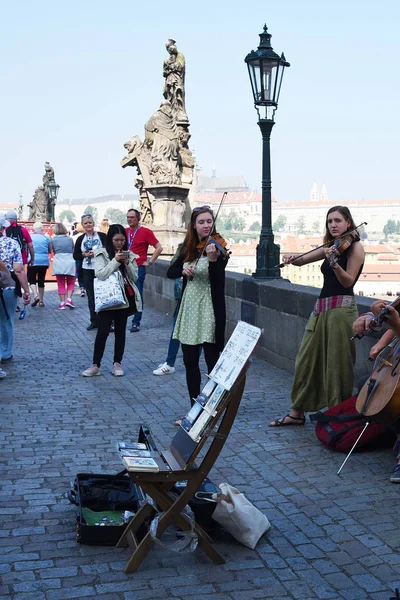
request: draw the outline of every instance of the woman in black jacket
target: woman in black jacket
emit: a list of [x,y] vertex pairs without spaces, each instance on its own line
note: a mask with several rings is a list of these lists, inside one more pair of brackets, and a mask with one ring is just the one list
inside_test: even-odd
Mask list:
[[[209,232],[215,233],[214,216],[209,207],[202,207],[193,210],[190,222],[180,255],[177,259],[169,268],[167,274],[168,278],[175,279],[183,276],[183,293],[173,337],[181,342],[188,389],[191,403],[200,394],[201,378],[199,363],[200,350],[203,346],[205,359],[209,374],[214,367],[224,346],[224,338],[226,317],[225,298],[225,269],[227,262],[227,256],[220,251],[211,239],[209,244],[202,250],[196,249],[200,242],[209,236]],[[175,422],[179,425],[180,421]]]
[[84,286],[85,286],[90,314],[90,324],[87,328],[87,330],[97,329],[97,325],[95,307],[93,282],[95,275],[95,271],[94,250],[98,248],[105,247],[106,241],[106,236],[103,232],[94,232],[94,221],[92,215],[86,214],[81,217],[81,222],[85,232],[76,239],[73,256],[75,261],[82,261],[82,270]]

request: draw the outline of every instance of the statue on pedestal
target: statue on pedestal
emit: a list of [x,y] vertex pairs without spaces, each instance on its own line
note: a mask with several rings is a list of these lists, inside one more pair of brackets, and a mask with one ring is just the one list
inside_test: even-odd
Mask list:
[[51,166],[49,162],[45,162],[45,173],[43,176],[43,185],[37,187],[34,194],[33,199],[28,206],[30,208],[29,219],[31,221],[51,222],[53,219],[55,201],[51,199],[49,191],[49,184],[55,184],[54,170]]
[[160,106],[148,120],[145,125],[145,136],[143,142],[137,134],[124,144],[127,154],[121,161],[121,167],[134,166],[138,173],[134,183],[140,194],[141,222],[154,227],[167,254],[176,251],[172,248],[182,240],[190,213],[190,207],[188,197],[190,187],[193,181],[194,159],[188,145],[190,137],[189,122],[185,107],[185,58],[177,49],[175,40],[169,39],[165,45],[170,56],[164,61],[163,70],[165,81],[163,89],[163,100]]

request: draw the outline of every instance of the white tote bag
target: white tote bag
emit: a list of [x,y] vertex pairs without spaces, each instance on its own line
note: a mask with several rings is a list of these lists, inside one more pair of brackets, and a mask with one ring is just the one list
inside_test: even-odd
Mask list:
[[250,548],[254,549],[262,535],[270,528],[270,524],[266,516],[258,509],[236,488],[227,483],[223,483],[219,485],[221,493],[211,495],[213,499],[217,503],[212,518],[227,530],[237,541]]
[[107,279],[103,280],[96,278],[94,278],[95,311],[98,312],[109,309],[117,308],[127,304],[126,300],[119,277],[117,273],[112,273]]

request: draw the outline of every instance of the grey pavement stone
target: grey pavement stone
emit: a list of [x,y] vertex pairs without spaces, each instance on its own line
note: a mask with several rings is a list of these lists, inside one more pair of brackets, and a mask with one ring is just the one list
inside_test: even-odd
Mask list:
[[199,551],[189,555],[179,555],[157,548],[148,555],[138,572],[127,576],[123,571],[130,553],[125,549],[83,546],[75,543],[75,508],[67,502],[66,493],[77,472],[118,472],[122,467],[114,449],[117,439],[135,440],[140,423],[148,423],[160,448],[166,448],[176,431],[172,421],[189,409],[182,358],[178,356],[175,375],[155,378],[151,373],[154,366],[164,361],[170,335],[171,319],[146,307],[140,333],[128,334],[124,359],[125,378],[111,377],[113,335],[109,336],[100,377],[86,380],[78,376],[91,362],[95,332],[85,332],[88,316],[86,299],[76,298],[76,311],[57,311],[58,299],[51,285],[46,287],[46,307],[42,310],[32,309],[15,327],[14,361],[7,366],[8,377],[0,382],[2,421],[0,500],[1,575],[0,599],[27,600],[60,600],[78,598],[113,600],[180,599],[241,600],[263,598],[278,600],[388,600],[400,579],[400,560],[397,516],[398,489],[387,481],[395,460],[389,450],[352,455],[339,478],[335,473],[345,456],[328,451],[316,439],[311,422],[300,428],[268,428],[268,422],[288,411],[292,376],[256,358],[248,373],[245,392],[232,432],[210,476],[217,484],[225,480],[236,486],[269,517],[272,527],[254,551],[237,544],[232,538],[219,536],[215,543],[228,562],[216,567]]

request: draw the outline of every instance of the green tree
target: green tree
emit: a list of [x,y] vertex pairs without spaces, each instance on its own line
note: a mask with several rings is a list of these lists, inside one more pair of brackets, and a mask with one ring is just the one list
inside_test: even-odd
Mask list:
[[273,229],[274,231],[278,231],[283,230],[285,226],[287,221],[287,217],[285,215],[279,214],[274,224],[273,225]]
[[68,209],[68,210],[62,210],[58,216],[59,221],[62,222],[65,220],[66,220],[70,223],[77,221],[76,217],[73,211]]
[[98,212],[97,208],[93,207],[90,205],[88,205],[85,209],[83,214],[91,214],[95,222],[97,221],[98,213]]
[[296,228],[298,233],[300,234],[304,234],[305,232],[305,220],[304,216],[300,216],[297,222],[296,223]]
[[234,229],[237,231],[243,231],[246,227],[246,221],[244,218],[244,217],[236,215],[236,218],[234,224]]
[[127,224],[126,213],[116,208],[108,208],[106,211],[104,216],[112,223],[119,224],[126,226]]
[[395,221],[391,219],[389,219],[385,225],[383,231],[385,234],[385,236],[392,234],[397,232],[397,225]]
[[261,229],[261,225],[259,221],[255,221],[257,222],[253,222],[251,226],[249,227],[249,231],[254,231],[259,232]]
[[314,233],[319,233],[320,231],[320,225],[319,221],[316,221],[313,223],[312,230]]

